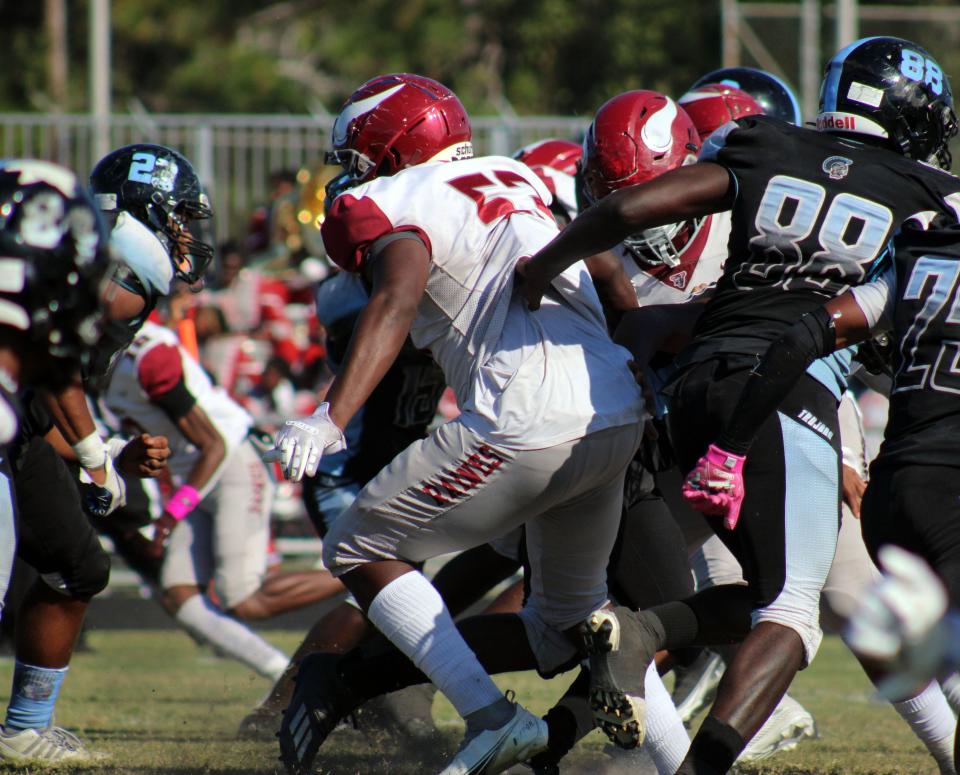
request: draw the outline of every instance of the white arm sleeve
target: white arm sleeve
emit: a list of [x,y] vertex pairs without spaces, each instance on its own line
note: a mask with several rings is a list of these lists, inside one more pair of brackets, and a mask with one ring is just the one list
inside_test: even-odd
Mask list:
[[896,279],[895,268],[891,265],[885,272],[872,282],[854,287],[851,291],[856,302],[865,316],[872,331],[883,331],[892,329],[893,311],[896,299]]

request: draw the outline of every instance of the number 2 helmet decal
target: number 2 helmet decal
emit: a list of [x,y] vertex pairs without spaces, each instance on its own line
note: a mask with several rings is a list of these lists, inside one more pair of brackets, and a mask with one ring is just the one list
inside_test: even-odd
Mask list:
[[164,244],[170,256],[177,277],[191,285],[200,281],[214,254],[213,246],[202,237],[196,221],[212,218],[209,200],[191,163],[176,150],[161,145],[135,144],[116,149],[99,161],[91,174],[90,187],[101,210],[127,212],[152,230]]

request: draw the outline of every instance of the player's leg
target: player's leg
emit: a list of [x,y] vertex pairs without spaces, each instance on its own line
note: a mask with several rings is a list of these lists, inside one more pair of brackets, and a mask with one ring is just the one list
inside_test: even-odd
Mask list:
[[[899,469],[883,466],[871,468],[871,478],[862,506],[863,542],[873,554],[884,543],[896,543],[925,556],[947,585],[953,604],[957,603],[960,587],[960,511],[954,489],[943,484],[954,481],[960,470],[948,467],[907,466]],[[927,687],[919,687],[916,695],[891,703],[925,745],[937,762],[942,773],[955,773],[952,751],[955,743],[955,728],[949,702],[938,684],[932,681]],[[884,677],[869,664],[863,666],[871,680],[879,681]]]
[[213,518],[206,503],[202,503],[173,530],[168,542],[160,575],[161,603],[167,611],[191,636],[214,646],[259,674],[277,680],[288,664],[288,656],[212,603],[203,592],[214,574],[213,543]]
[[[373,481],[356,502],[359,507],[368,497],[384,520],[390,521],[389,502],[377,496],[381,487],[395,503],[402,498],[409,519],[410,505],[415,503],[426,516],[422,528],[405,539],[401,552],[417,561],[448,548],[451,540],[463,545],[491,539],[567,497],[571,487],[576,488],[577,477],[557,475],[557,471],[583,464],[583,454],[573,445],[520,453],[479,447],[453,422],[435,432],[436,438],[411,447]],[[363,542],[382,545],[377,554],[387,554],[375,529],[362,522],[376,518],[372,509],[362,510],[353,518],[360,526],[338,522],[334,529],[335,542],[327,542],[329,562],[356,564],[360,554],[354,535],[361,534]],[[376,624],[396,638],[398,646],[444,690],[443,664],[439,670],[403,642],[406,636],[391,624],[389,613],[375,610],[377,602],[383,599],[383,591],[376,598],[370,612],[382,620]],[[485,674],[465,644],[450,649],[446,661],[453,668],[452,653],[460,654],[456,679],[463,681],[465,659],[474,665],[472,672],[474,691]],[[460,480],[461,492],[446,487],[454,482],[437,474],[447,469],[456,470],[457,463],[472,459],[481,475]],[[476,632],[479,638],[488,638],[494,620],[515,634],[524,630],[515,616],[489,618]],[[454,684],[451,691],[460,695],[454,704],[467,718],[469,734],[471,697]],[[502,714],[508,709],[493,699],[495,689],[486,688],[487,712]],[[635,444],[635,430],[628,434],[615,430],[595,434],[597,443],[628,435]],[[388,480],[401,472],[400,480],[420,483],[405,489]],[[369,590],[361,583],[358,597],[362,603]],[[436,461],[436,448],[452,448]],[[605,466],[605,476],[617,475],[617,469]],[[483,725],[495,724],[500,719],[478,719]],[[604,455],[596,454],[594,465],[605,460]],[[345,576],[349,586],[355,569]],[[429,599],[429,592],[424,589],[420,599]],[[396,581],[386,585],[384,592],[389,592]],[[446,616],[442,618],[442,628],[446,629]],[[415,601],[416,594],[403,599]],[[523,660],[529,666],[530,653]],[[431,613],[434,620],[443,614]],[[379,691],[394,687],[380,686]],[[430,443],[428,451],[420,449]],[[395,547],[388,552],[399,553]]]
[[343,586],[324,570],[266,575],[267,557],[270,535],[270,515],[274,486],[265,467],[251,444],[246,443],[239,446],[226,464],[214,490],[205,500],[205,505],[213,515],[213,547],[215,562],[214,582],[225,609],[238,618],[246,621],[264,619],[329,598],[343,591]]
[[24,597],[16,618],[16,657],[12,689],[0,743],[0,757],[16,760],[35,759],[50,761],[90,759],[94,757],[75,736],[51,728],[54,709],[90,599],[108,584],[110,563],[82,509],[72,474],[50,445],[41,438],[33,438],[19,458],[14,481],[20,518],[19,555],[41,574]]
[[[621,520],[617,538],[608,567],[608,581],[612,597],[619,603],[635,609],[689,597],[694,589],[682,533],[658,491],[654,489],[650,475],[636,471],[632,463],[627,477],[637,483],[638,473],[649,482],[646,486],[626,487],[633,492],[632,506]],[[545,717],[551,732],[547,751],[537,757],[536,764],[548,772],[574,745],[595,727],[588,697],[588,672],[584,671]],[[662,772],[677,767],[689,745],[689,739],[669,695],[665,699],[658,693],[655,698],[656,708],[651,707],[649,716],[656,719],[644,742]]]
[[[600,612],[588,622],[596,638],[607,642],[593,648],[607,675],[600,674],[598,700],[610,699],[609,705],[626,704],[634,712],[633,699],[643,695],[642,680],[627,673],[630,662],[647,662],[658,648],[730,641],[749,632],[720,685],[713,712],[698,734],[684,766],[703,759],[704,765],[727,769],[778,702],[793,675],[813,654],[819,642],[818,612],[819,594],[833,555],[838,521],[838,458],[835,402],[825,388],[804,378],[784,404],[782,412],[763,426],[752,452],[743,516],[736,532],[719,531],[742,564],[750,586],[725,586],[707,590],[688,600],[656,607],[633,617],[628,611]],[[725,374],[717,362],[697,366],[684,376],[697,381],[680,385],[670,414],[675,444],[683,465],[689,465],[715,434],[738,394],[743,373]],[[792,418],[804,409],[826,425],[815,429]],[[790,465],[790,477],[785,476],[784,465]],[[602,646],[614,647],[604,654]]]
[[[839,519],[839,431],[835,402],[827,390],[805,376],[758,437],[758,444],[751,452],[754,462],[752,473],[747,475],[759,497],[743,511],[749,522],[740,526],[737,544],[733,546],[755,597],[753,629],[740,646],[718,687],[717,697],[710,715],[695,739],[685,764],[691,773],[704,764],[729,768],[742,747],[737,738],[747,741],[754,736],[780,700],[798,669],[812,660],[820,643],[819,595],[834,557]],[[813,426],[801,418],[817,418]]]

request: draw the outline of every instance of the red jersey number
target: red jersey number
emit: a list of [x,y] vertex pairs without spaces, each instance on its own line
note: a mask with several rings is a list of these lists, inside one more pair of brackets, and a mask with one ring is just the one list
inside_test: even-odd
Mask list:
[[516,212],[540,212],[552,218],[549,210],[526,179],[514,172],[501,170],[471,174],[448,181],[449,185],[475,202],[477,206],[479,218],[486,224]]

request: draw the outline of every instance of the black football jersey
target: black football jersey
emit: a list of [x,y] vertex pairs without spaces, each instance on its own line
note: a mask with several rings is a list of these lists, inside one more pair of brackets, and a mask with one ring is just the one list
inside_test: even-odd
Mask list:
[[960,207],[960,179],[935,168],[913,161],[894,152],[844,139],[832,134],[801,128],[764,116],[751,116],[720,130],[705,144],[703,158],[726,167],[736,184],[729,252],[723,275],[696,328],[694,341],[681,358],[681,362],[694,362],[721,352],[753,356],[761,353],[797,318],[851,287],[872,279],[889,260],[889,242],[905,220],[922,212],[928,220],[938,213],[955,213]]
[[894,378],[890,398],[889,419],[877,465],[896,464],[921,464],[960,466],[960,226],[923,230],[907,225],[895,241],[896,301],[892,315],[894,342]]

